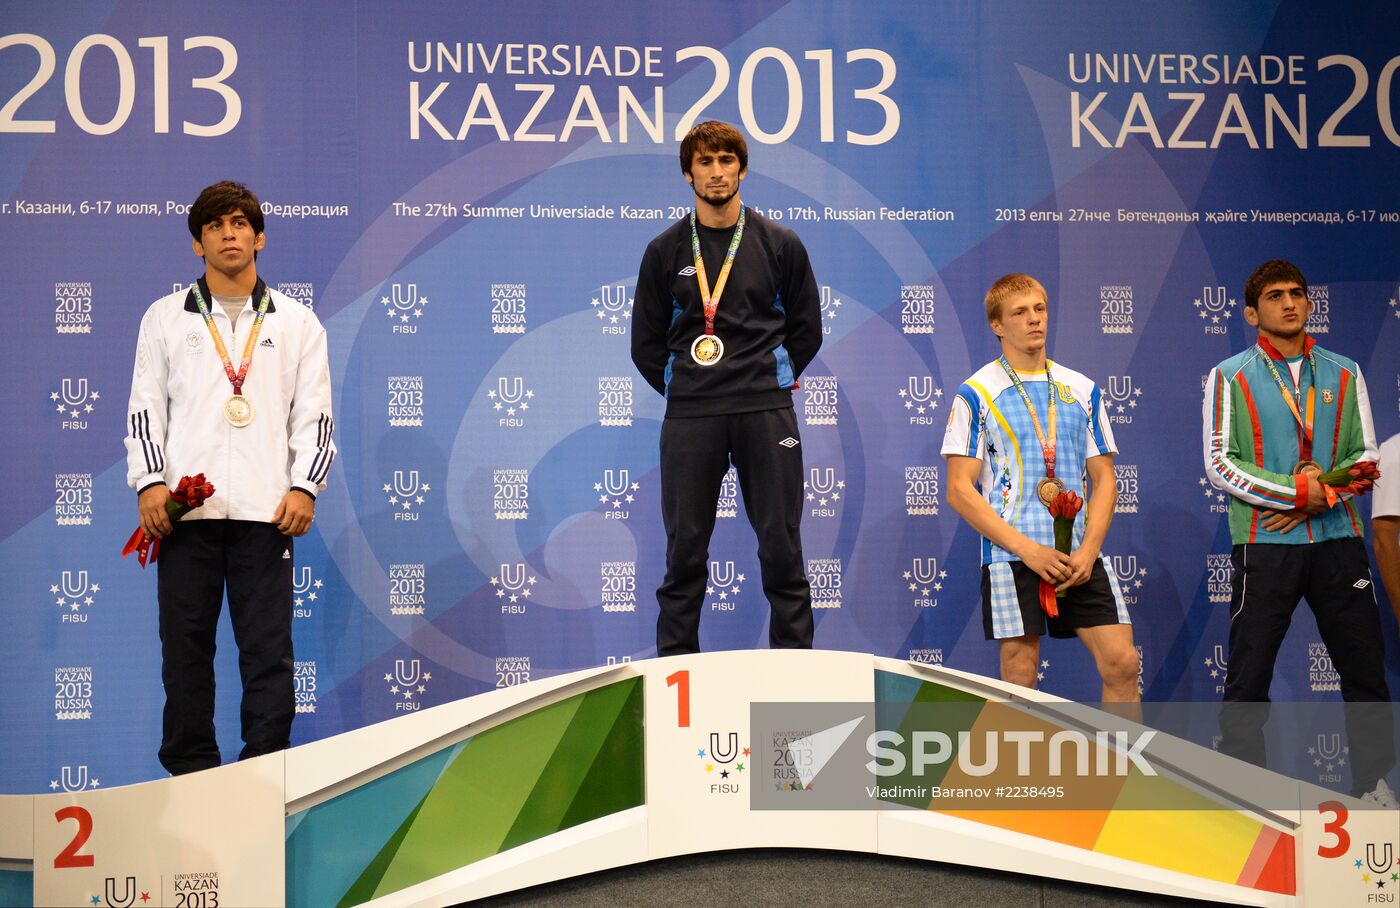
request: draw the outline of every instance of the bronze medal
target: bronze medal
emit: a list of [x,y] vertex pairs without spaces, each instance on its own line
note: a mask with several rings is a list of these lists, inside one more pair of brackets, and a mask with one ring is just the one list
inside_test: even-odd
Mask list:
[[1320,476],[1323,471],[1321,465],[1314,460],[1306,459],[1297,463],[1292,470],[1292,475],[1305,474],[1315,477]]
[[231,425],[238,428],[247,427],[254,419],[254,406],[245,395],[237,394],[227,398],[223,406],[223,414],[226,421]]
[[1066,491],[1066,487],[1062,480],[1055,477],[1045,477],[1038,482],[1036,489],[1036,494],[1040,501],[1048,508],[1059,494]]
[[700,366],[712,366],[722,358],[724,351],[723,343],[717,336],[710,334],[706,334],[696,337],[692,344],[690,352],[693,360]]

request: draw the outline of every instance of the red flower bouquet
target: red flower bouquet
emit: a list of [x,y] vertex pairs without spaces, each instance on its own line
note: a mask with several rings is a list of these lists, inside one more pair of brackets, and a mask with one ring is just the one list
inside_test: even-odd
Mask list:
[[[164,505],[172,522],[180,519],[191,510],[202,506],[207,498],[214,494],[215,488],[207,482],[204,473],[193,476],[184,476]],[[139,564],[144,568],[148,562],[154,562],[158,556],[160,539],[149,536],[139,526],[133,533],[122,550],[122,558],[136,552]]]
[[1346,468],[1335,469],[1321,474],[1317,477],[1323,488],[1329,507],[1334,506],[1338,500],[1340,491],[1356,495],[1364,495],[1371,491],[1375,482],[1381,475],[1376,463],[1367,461],[1359,461]]
[[[1049,506],[1049,510],[1054,520],[1055,547],[1057,551],[1067,554],[1071,551],[1073,528],[1076,517],[1084,505],[1084,500],[1070,490],[1058,493]],[[1064,596],[1065,592],[1056,592],[1055,586],[1042,579],[1039,588],[1039,598],[1042,609],[1051,617],[1058,617],[1057,598]]]

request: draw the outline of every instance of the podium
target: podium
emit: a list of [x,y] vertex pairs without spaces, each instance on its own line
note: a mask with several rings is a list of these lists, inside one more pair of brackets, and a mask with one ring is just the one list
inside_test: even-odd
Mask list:
[[[974,866],[1132,890],[1267,906],[1376,904],[1375,894],[1399,889],[1400,815],[1243,764],[1178,738],[1122,736],[1123,721],[1094,709],[964,672],[860,654],[817,650],[720,652],[618,664],[522,684],[407,715],[279,753],[180,777],[110,789],[0,798],[0,900],[6,904],[210,907],[233,905],[444,906],[622,865],[700,852],[760,846],[835,849]],[[951,725],[913,736],[931,748],[862,796],[837,773],[894,763],[891,741],[931,704]],[[1047,802],[1073,776],[1079,752],[1094,786],[1092,803]],[[1004,759],[994,771],[950,751],[942,741],[970,750],[1000,740]]]

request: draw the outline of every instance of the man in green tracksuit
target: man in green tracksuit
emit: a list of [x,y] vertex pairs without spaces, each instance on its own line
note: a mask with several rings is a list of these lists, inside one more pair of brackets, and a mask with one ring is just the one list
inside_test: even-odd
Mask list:
[[1267,717],[1267,704],[1276,657],[1300,598],[1307,599],[1341,682],[1353,767],[1353,793],[1394,800],[1382,777],[1395,764],[1389,707],[1368,707],[1364,721],[1351,704],[1390,701],[1384,674],[1382,634],[1360,517],[1354,502],[1344,495],[1332,505],[1317,477],[1323,472],[1378,458],[1365,382],[1357,363],[1321,348],[1304,330],[1311,306],[1303,273],[1290,262],[1272,259],[1257,268],[1245,284],[1245,320],[1258,328],[1258,343],[1219,364],[1208,376],[1203,411],[1205,468],[1212,484],[1231,495],[1229,514],[1233,566],[1230,635],[1220,751],[1261,765],[1265,763],[1263,725]]

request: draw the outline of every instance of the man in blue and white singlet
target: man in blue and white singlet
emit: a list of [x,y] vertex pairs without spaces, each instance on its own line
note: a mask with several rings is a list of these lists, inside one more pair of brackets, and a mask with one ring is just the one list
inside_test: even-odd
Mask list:
[[[948,462],[948,502],[981,536],[983,625],[986,637],[998,641],[1002,680],[1028,687],[1036,687],[1041,636],[1079,637],[1089,649],[1102,680],[1104,702],[1138,702],[1139,659],[1118,581],[1101,550],[1117,502],[1113,458],[1117,452],[1101,391],[1091,379],[1047,358],[1048,297],[1042,284],[1026,274],[1009,274],[997,280],[984,298],[988,323],[1000,341],[1002,355],[962,383],[953,402],[941,451]],[[1050,503],[1062,491],[1073,492],[1087,502],[1074,521],[1070,553],[1056,551]],[[1057,600],[1058,618],[1043,613],[1038,592],[1042,580],[1067,594]]]

